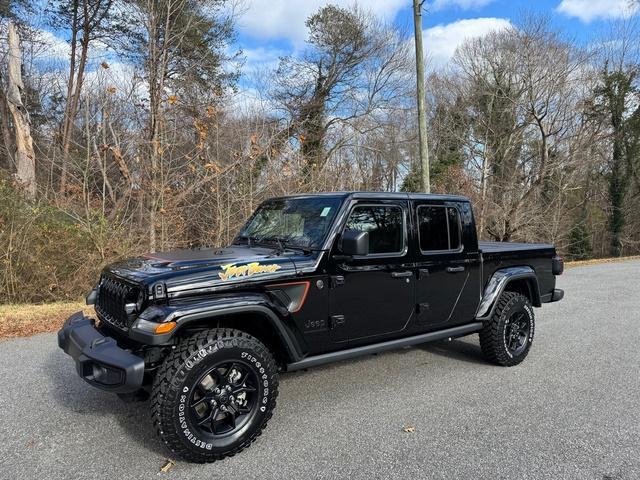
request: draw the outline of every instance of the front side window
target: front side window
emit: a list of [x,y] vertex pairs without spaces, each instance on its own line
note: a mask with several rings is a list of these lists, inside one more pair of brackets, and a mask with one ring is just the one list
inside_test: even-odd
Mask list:
[[368,232],[369,236],[369,254],[380,254],[403,253],[405,243],[404,234],[404,213],[402,208],[398,206],[376,206],[357,206],[352,210],[344,230],[352,230],[364,232]]
[[419,206],[417,211],[420,247],[421,251],[456,250],[461,247],[461,241],[460,220],[458,211],[455,207],[437,206]]

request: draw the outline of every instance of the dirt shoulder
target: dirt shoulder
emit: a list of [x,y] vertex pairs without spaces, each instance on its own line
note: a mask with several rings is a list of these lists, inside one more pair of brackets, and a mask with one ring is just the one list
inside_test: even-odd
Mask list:
[[568,261],[564,264],[566,268],[570,268],[588,265],[592,265],[609,263],[613,263],[625,261],[630,260],[636,260],[640,259],[640,254],[635,256],[617,257],[603,258],[586,260],[576,261]]
[[82,302],[59,302],[55,303],[37,305],[31,304],[16,304],[0,305],[0,340],[18,337],[30,336],[39,333],[56,331],[60,328],[65,320],[72,314],[80,310],[83,310],[88,313],[92,313],[92,308],[87,306]]

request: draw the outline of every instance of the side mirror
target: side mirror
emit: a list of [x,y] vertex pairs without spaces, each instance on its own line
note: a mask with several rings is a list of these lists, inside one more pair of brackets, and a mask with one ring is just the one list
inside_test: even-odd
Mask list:
[[353,256],[369,255],[369,233],[367,232],[352,230],[345,230],[342,236],[340,249],[343,254]]

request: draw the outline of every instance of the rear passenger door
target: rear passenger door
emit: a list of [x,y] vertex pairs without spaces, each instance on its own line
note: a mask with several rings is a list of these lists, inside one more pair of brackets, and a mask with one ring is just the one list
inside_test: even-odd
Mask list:
[[472,320],[477,304],[477,289],[479,274],[479,261],[477,251],[467,251],[463,240],[466,220],[460,204],[453,202],[438,203],[425,201],[416,201],[414,205],[414,215],[417,233],[416,264],[417,269],[416,296],[418,314],[416,323],[424,325],[425,329],[450,327],[459,324],[467,323]]

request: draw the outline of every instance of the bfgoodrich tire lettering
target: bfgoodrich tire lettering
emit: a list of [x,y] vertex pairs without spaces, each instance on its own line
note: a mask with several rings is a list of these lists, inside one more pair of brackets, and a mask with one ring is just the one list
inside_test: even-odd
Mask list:
[[527,297],[515,292],[506,291],[501,294],[491,319],[484,326],[480,333],[480,343],[483,354],[491,362],[503,366],[513,366],[522,362],[526,357],[531,347],[534,335],[535,325],[533,309]]
[[171,451],[182,458],[196,462],[211,462],[237,453],[251,444],[261,433],[271,416],[276,403],[278,382],[276,365],[270,352],[259,340],[241,331],[230,329],[212,329],[184,339],[167,357],[155,376],[151,397],[152,416],[158,435]]

